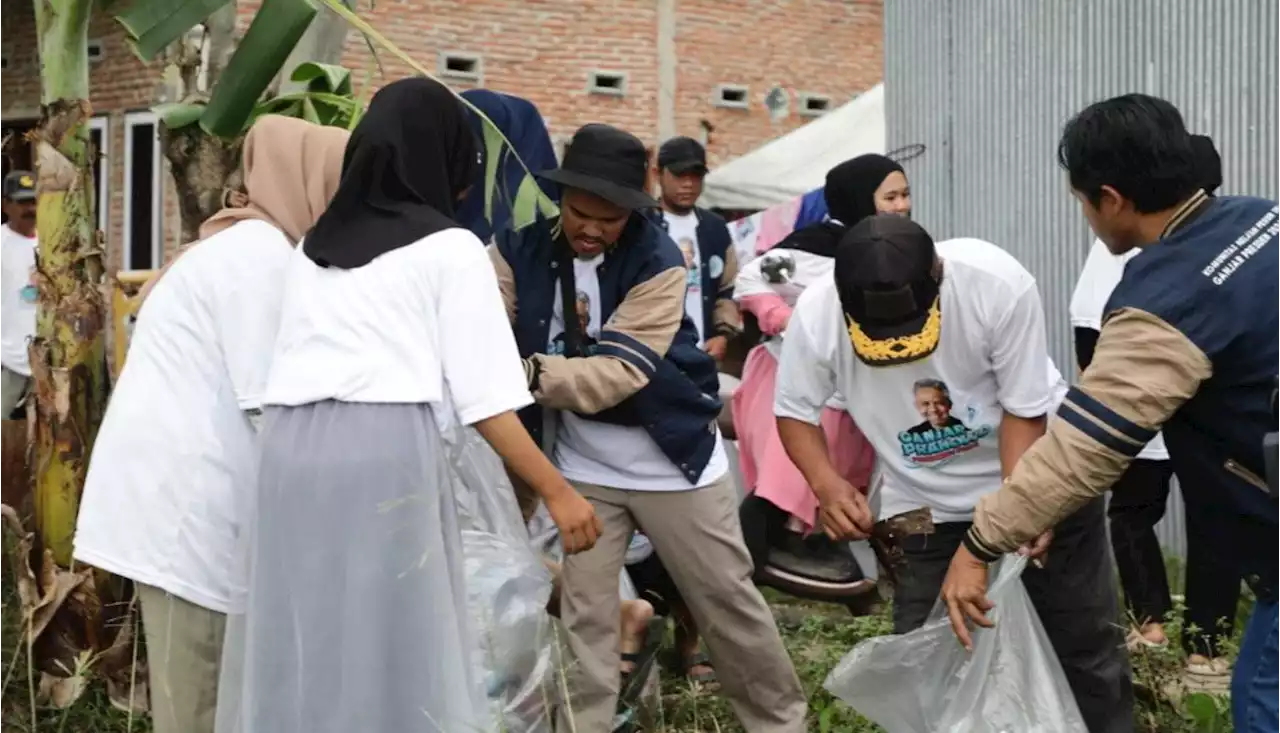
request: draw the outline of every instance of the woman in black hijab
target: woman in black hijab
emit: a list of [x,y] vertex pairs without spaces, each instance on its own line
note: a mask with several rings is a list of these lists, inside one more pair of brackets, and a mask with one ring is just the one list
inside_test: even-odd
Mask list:
[[772,249],[796,249],[827,257],[834,257],[834,249],[844,232],[862,219],[880,213],[892,213],[910,217],[911,205],[910,190],[904,170],[898,162],[880,154],[864,154],[833,167],[827,174],[823,191],[830,220],[794,231]]
[[247,594],[229,616],[218,727],[235,733],[394,733],[435,730],[523,730],[544,711],[533,666],[544,653],[548,576],[531,548],[502,462],[539,492],[558,526],[568,553],[588,549],[600,531],[591,506],[559,474],[530,438],[514,412],[532,402],[492,265],[481,241],[451,218],[473,177],[478,151],[465,111],[452,92],[434,81],[417,78],[394,82],[377,93],[346,149],[342,180],[333,201],[301,243],[288,271],[276,347],[262,402],[266,407],[257,490],[247,500]]
[[[743,502],[740,516],[746,542],[757,570],[758,581],[804,597],[851,603],[874,589],[874,583],[865,578],[844,545],[832,545],[821,532],[813,533],[818,502],[801,474],[790,460],[780,442],[773,413],[773,397],[782,335],[798,296],[812,283],[832,277],[835,248],[847,228],[876,213],[910,214],[910,191],[901,165],[883,155],[867,154],[842,163],[828,171],[824,193],[831,219],[793,232],[763,255],[744,266],[735,284],[735,296],[743,310],[754,318],[765,341],[747,356],[742,383],[733,396],[733,416],[747,498]],[[837,470],[853,485],[866,488],[875,452],[837,400],[825,409],[822,422]]]

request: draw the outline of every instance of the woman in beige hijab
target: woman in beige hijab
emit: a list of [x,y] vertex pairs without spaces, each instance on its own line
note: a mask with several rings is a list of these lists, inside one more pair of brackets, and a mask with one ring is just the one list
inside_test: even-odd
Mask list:
[[243,147],[247,202],[224,210],[204,223],[201,240],[189,246],[149,291],[91,457],[75,541],[75,559],[132,579],[138,588],[147,635],[152,713],[155,733],[212,733],[226,616],[240,600],[244,583],[236,558],[247,499],[256,486],[255,423],[276,337],[286,268],[297,243],[324,210],[338,185],[347,132],[271,115],[256,121]]
[[[335,190],[341,174],[342,155],[350,133],[340,128],[318,126],[301,120],[275,115],[268,115],[257,119],[246,137],[243,150],[243,175],[246,192],[228,191],[224,199],[225,208],[216,213],[202,224],[199,231],[202,241],[242,220],[257,219],[277,226],[295,246],[326,207]],[[190,243],[180,248],[173,259],[143,285],[136,297],[143,302],[154,286],[181,254],[196,243]],[[301,179],[295,178],[301,164]],[[285,179],[291,175],[295,176],[292,181]]]

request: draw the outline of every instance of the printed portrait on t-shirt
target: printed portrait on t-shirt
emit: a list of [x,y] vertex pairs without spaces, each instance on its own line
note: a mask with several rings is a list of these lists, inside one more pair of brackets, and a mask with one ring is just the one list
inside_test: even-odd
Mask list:
[[960,455],[977,447],[980,441],[993,433],[990,425],[968,426],[953,414],[953,402],[951,392],[946,383],[938,379],[920,379],[913,384],[913,403],[921,422],[899,433],[899,439],[902,455],[909,467],[934,467],[942,465]]
[[[584,355],[591,355],[598,340],[592,337],[591,318],[591,299],[590,294],[582,290],[577,290],[575,302],[575,312],[579,328],[578,332]],[[552,339],[549,350],[552,355],[564,355],[566,351],[564,335],[562,331]]]
[[578,318],[581,335],[586,339],[590,326],[590,296],[582,290],[578,290],[576,296],[576,313]]
[[682,253],[687,271],[687,286],[690,288],[700,290],[701,286],[700,268],[700,264],[696,255],[696,247],[694,242],[691,238],[685,237],[680,237],[678,245]]

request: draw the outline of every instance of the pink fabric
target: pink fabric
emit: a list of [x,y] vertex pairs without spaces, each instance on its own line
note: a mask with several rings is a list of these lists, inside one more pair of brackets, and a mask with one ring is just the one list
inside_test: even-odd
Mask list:
[[774,294],[761,294],[742,297],[739,301],[740,307],[756,316],[760,330],[765,336],[772,336],[782,332],[789,320],[792,310],[781,296]]
[[[748,494],[753,492],[794,516],[809,531],[815,526],[818,509],[817,499],[801,474],[788,457],[778,435],[773,407],[777,371],[777,362],[764,346],[758,346],[749,355],[744,368],[742,384],[733,395],[734,426],[737,434],[741,470]],[[825,408],[821,420],[834,468],[853,485],[865,492],[869,481],[874,459],[873,449],[846,411]]]
[[797,197],[793,200],[765,209],[761,214],[760,224],[755,247],[757,255],[761,254],[774,246],[794,230],[796,220],[799,214],[803,197]]

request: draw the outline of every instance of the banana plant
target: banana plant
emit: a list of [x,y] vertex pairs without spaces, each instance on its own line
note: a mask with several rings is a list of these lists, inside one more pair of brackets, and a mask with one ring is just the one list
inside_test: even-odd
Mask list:
[[[162,110],[166,126],[181,127],[196,121],[207,134],[225,138],[236,138],[245,131],[260,100],[319,11],[315,0],[264,0],[213,87],[207,100],[181,100]],[[230,4],[233,0],[137,0],[117,18],[126,31],[132,48],[141,59],[149,61],[200,26],[213,14]]]
[[137,639],[133,615],[127,612],[127,586],[118,578],[72,563],[72,542],[79,500],[94,440],[104,414],[108,391],[104,327],[108,315],[101,289],[104,279],[103,254],[95,228],[93,179],[91,172],[88,35],[93,0],[34,0],[42,95],[42,119],[33,141],[37,166],[39,239],[36,277],[38,288],[36,331],[28,348],[34,388],[26,410],[34,510],[34,532],[24,527],[18,508],[3,507],[4,524],[16,534],[14,565],[19,608],[24,620],[23,641],[39,682],[28,678],[34,716],[36,688],[55,705],[68,706],[84,688],[82,672],[89,664],[106,679],[113,699],[124,707],[146,699],[145,687],[130,685],[132,639]]

